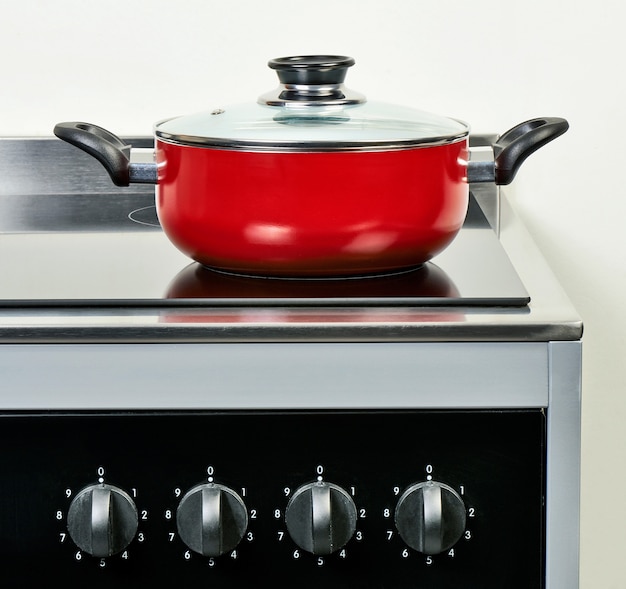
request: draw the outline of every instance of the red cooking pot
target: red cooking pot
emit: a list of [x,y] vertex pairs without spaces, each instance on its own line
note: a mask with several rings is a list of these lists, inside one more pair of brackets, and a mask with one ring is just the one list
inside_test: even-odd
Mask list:
[[159,221],[166,235],[184,254],[210,268],[244,274],[291,277],[313,277],[372,274],[419,266],[448,247],[461,227],[467,211],[470,182],[511,183],[523,159],[567,130],[568,122],[559,118],[544,118],[523,122],[497,139],[493,146],[494,160],[472,163],[468,144],[469,126],[460,121],[390,104],[370,101],[344,87],[345,74],[355,61],[350,57],[321,55],[274,58],[268,65],[278,72],[280,87],[253,102],[165,120],[156,124],[155,163],[131,163],[130,146],[103,128],[83,122],[59,123],[54,134],[99,159],[117,186],[136,182],[157,184],[156,204]]

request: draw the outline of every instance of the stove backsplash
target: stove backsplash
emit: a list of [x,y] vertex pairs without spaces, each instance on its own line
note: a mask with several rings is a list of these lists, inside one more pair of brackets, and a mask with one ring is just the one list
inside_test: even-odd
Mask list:
[[[119,212],[128,210],[128,201],[132,201],[133,209],[154,205],[155,186],[147,184],[133,184],[129,187],[116,187],[100,163],[82,151],[54,137],[0,137],[0,233],[43,232],[64,231],[68,229],[86,231],[104,231],[119,230]],[[498,232],[499,206],[499,191],[494,184],[472,185],[472,192],[491,226]],[[472,157],[481,159],[493,157],[490,146],[495,137],[490,135],[470,135],[470,144],[474,149]],[[134,153],[144,152],[140,157],[153,147],[153,137],[124,137],[125,141],[133,146]],[[102,199],[97,218],[93,214],[93,198]],[[130,230],[146,230],[139,225],[133,224]]]

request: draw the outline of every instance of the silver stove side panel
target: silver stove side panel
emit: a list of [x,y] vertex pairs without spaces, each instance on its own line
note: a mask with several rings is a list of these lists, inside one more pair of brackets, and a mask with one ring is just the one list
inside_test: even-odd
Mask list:
[[546,533],[546,589],[576,589],[579,585],[580,507],[581,443],[581,428],[582,342],[552,342],[549,347],[549,394],[547,446]]

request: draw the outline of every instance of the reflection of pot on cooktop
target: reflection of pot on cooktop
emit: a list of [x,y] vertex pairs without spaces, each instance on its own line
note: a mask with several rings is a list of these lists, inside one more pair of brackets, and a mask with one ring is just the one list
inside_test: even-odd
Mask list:
[[200,264],[194,263],[184,268],[171,282],[165,295],[166,299],[271,299],[284,300],[288,299],[305,300],[311,299],[316,302],[344,300],[359,300],[366,302],[376,299],[393,302],[402,299],[418,299],[417,304],[438,303],[449,304],[459,299],[460,295],[455,285],[443,270],[429,262],[417,268],[401,272],[355,277],[308,279],[292,279],[250,276],[227,273],[206,268]]

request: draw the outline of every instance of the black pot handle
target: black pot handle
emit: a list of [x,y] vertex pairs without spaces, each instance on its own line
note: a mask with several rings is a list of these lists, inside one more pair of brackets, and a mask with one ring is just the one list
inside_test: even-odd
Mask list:
[[547,117],[528,120],[514,127],[500,136],[493,145],[495,160],[495,182],[499,185],[507,185],[512,182],[519,168],[526,158],[540,148],[567,131],[570,125],[565,119],[556,117]]
[[57,124],[54,128],[54,134],[59,138],[79,148],[95,158],[105,167],[115,185],[120,186],[128,186],[130,182],[130,154],[131,146],[112,133],[98,126],[83,122],[65,122]]

